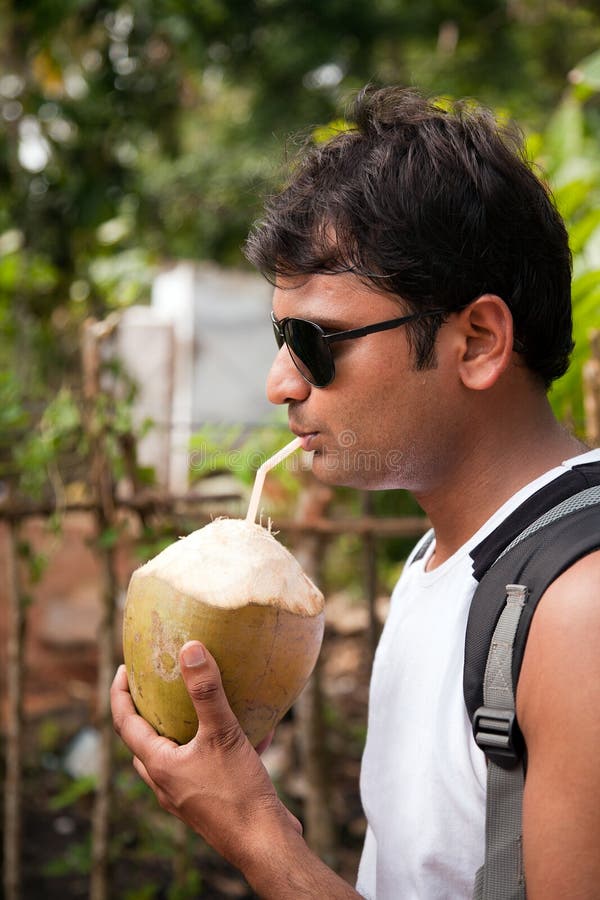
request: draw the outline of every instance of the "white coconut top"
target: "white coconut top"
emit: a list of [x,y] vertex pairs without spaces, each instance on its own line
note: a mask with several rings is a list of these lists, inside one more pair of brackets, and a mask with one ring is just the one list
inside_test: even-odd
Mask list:
[[262,526],[239,519],[220,518],[170,545],[134,573],[134,577],[154,576],[167,582],[177,591],[194,597],[213,606],[223,608],[239,608],[249,603],[276,606],[297,614],[316,615],[323,609],[323,595],[306,575],[293,555]]

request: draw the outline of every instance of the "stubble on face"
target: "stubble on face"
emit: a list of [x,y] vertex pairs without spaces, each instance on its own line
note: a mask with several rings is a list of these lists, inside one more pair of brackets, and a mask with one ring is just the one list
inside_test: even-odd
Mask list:
[[335,404],[335,419],[322,418],[311,449],[314,450],[312,468],[314,475],[324,483],[366,490],[403,489],[422,489],[427,480],[427,470],[431,467],[432,455],[438,455],[438,447],[435,437],[424,441],[425,433],[432,430],[432,423],[423,415],[420,404],[416,415],[409,402],[401,408],[399,400],[390,399],[390,391],[378,389],[377,396],[373,395],[370,402],[345,408]]
[[[427,458],[437,452],[435,430],[430,420],[436,404],[431,402],[438,375],[434,365],[426,370],[416,370],[413,355],[405,328],[364,336],[335,348],[336,377],[330,386],[286,397],[292,431],[310,436],[308,448],[314,451],[313,472],[322,482],[365,489],[422,488],[426,480]],[[274,304],[277,317],[300,316],[340,330],[367,325],[405,314],[407,310],[393,296],[369,289],[355,274],[328,276],[311,276],[289,290],[275,291]],[[426,434],[429,447],[423,445]]]

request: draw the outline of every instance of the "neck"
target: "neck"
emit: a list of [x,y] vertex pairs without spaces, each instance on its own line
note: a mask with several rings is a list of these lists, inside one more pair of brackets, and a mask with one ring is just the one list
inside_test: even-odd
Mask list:
[[442,486],[415,496],[432,523],[436,536],[436,551],[429,564],[429,569],[437,567],[457,551],[489,518],[497,509],[520,489],[566,459],[584,452],[587,448],[564,429],[555,419],[545,395],[542,403],[538,394],[535,403],[519,402],[517,411],[511,398],[490,417],[489,411],[471,423],[463,446],[451,468],[451,472],[446,471]]

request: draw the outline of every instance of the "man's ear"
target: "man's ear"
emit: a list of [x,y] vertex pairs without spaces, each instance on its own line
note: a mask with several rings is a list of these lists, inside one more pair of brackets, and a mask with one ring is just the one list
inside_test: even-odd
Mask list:
[[484,390],[493,386],[510,364],[513,350],[513,322],[512,315],[505,302],[498,295],[486,294],[481,296],[459,314],[457,324],[462,334],[462,353],[459,363],[459,374],[464,385],[473,390]]

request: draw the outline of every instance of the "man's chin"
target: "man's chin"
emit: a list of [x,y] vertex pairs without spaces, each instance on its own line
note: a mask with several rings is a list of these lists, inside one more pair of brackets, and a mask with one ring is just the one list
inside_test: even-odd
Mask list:
[[312,473],[322,483],[334,487],[350,487],[360,489],[369,489],[369,478],[365,478],[365,473],[356,471],[354,467],[337,452],[314,451],[312,458]]
[[314,450],[312,458],[312,473],[319,481],[332,486],[351,486],[351,473],[348,469],[342,465],[340,460],[335,458],[335,454],[320,450]]
[[410,489],[410,485],[405,478],[405,474],[399,465],[383,467],[376,453],[351,453],[345,450],[317,450],[313,451],[311,468],[314,476],[321,482],[332,487],[348,487],[360,490],[392,490],[400,488]]

